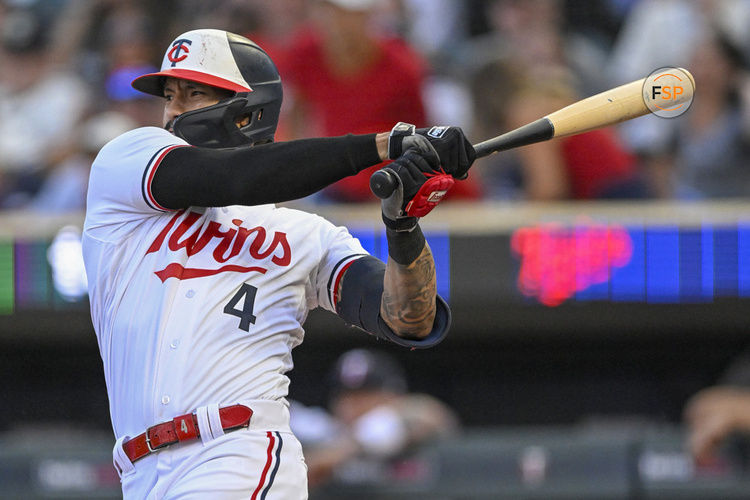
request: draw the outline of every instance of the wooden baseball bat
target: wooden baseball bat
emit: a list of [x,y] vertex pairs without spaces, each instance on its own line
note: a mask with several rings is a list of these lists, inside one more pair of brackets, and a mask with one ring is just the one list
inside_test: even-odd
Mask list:
[[[644,94],[644,85],[646,77],[614,88],[576,102],[535,121],[493,138],[474,145],[477,157],[484,157],[497,152],[540,142],[559,137],[578,134],[618,123],[650,113],[646,103],[650,96]],[[370,185],[374,194],[381,198],[387,198],[397,186],[397,180],[388,172],[380,170],[371,176]],[[671,105],[689,102],[693,95],[695,85],[694,78],[686,69],[678,68],[691,79],[691,86],[685,86],[681,95],[670,101]]]

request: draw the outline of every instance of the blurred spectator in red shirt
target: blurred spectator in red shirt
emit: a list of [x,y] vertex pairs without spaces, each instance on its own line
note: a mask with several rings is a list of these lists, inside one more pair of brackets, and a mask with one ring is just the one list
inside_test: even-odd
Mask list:
[[[547,141],[494,155],[478,163],[489,196],[495,198],[520,198],[534,200],[620,198],[642,197],[646,194],[638,175],[638,165],[634,157],[623,146],[612,127]],[[563,72],[557,75],[551,73],[546,79],[532,78],[525,68],[503,61],[494,61],[475,72],[472,84],[475,101],[476,126],[480,137],[485,139],[526,124],[574,102],[577,98],[572,86],[565,80]]]
[[407,121],[419,126],[425,126],[425,115],[421,94],[421,84],[425,70],[425,62],[402,40],[394,37],[386,38],[373,34],[370,23],[377,0],[326,0],[318,3],[313,11],[312,22],[298,33],[278,63],[285,83],[289,84],[297,104],[297,111],[305,113],[306,122],[296,130],[299,137],[319,133],[330,136],[348,133],[368,133],[392,127],[397,121]]
[[[348,133],[363,134],[389,129],[399,121],[412,123],[420,127],[426,124],[422,93],[422,85],[426,68],[425,60],[401,39],[394,37],[384,37],[374,34],[370,24],[378,0],[325,0],[314,4],[312,23],[297,34],[283,53],[274,56],[293,105],[287,116],[286,130],[290,135],[289,139],[318,135],[323,136],[336,136]],[[358,202],[375,200],[369,189],[369,178],[376,166],[338,182],[323,192],[325,198],[334,201]],[[471,181],[457,183],[449,197],[476,196],[478,191]]]

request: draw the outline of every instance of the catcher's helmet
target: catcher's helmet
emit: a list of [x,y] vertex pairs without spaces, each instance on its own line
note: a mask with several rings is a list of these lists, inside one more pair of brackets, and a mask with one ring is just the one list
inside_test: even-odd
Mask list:
[[[276,67],[266,52],[249,39],[226,31],[211,29],[202,29],[186,32],[179,36],[171,43],[164,56],[160,71],[138,77],[131,84],[136,90],[162,97],[165,77],[176,77],[232,91],[236,94],[214,105],[184,113],[176,119],[173,126],[175,134],[194,146],[213,147],[228,147],[272,141],[276,130],[283,94],[280,76]],[[248,124],[240,128],[236,127],[236,120],[244,115],[250,119]]]

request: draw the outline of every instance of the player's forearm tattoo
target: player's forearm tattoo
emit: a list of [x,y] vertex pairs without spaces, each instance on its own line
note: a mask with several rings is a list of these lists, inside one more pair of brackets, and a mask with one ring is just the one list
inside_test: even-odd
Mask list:
[[432,329],[436,308],[436,280],[434,263],[430,248],[426,245],[417,259],[408,266],[400,265],[390,259],[386,271],[384,291],[381,304],[381,315],[388,325],[398,334],[405,337],[421,337],[427,335]]

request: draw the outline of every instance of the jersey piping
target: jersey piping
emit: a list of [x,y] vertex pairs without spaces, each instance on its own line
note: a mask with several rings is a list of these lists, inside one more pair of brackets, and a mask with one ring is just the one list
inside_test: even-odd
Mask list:
[[164,146],[152,156],[144,170],[141,187],[142,191],[142,195],[144,200],[148,206],[155,210],[165,212],[172,211],[174,210],[161,206],[155,199],[151,189],[151,185],[156,171],[166,154],[176,148],[189,146],[180,145]]
[[336,292],[341,279],[344,273],[354,261],[365,256],[361,254],[354,254],[343,258],[335,265],[328,282],[327,286],[329,294],[329,300],[335,311],[336,309],[337,301]]
[[[280,464],[280,455],[283,441],[279,432],[274,432],[268,431],[267,436],[269,440],[267,451],[267,459],[261,475],[260,481],[252,495],[251,500],[265,500],[269,490],[272,486]],[[267,475],[269,479],[266,481]],[[271,472],[269,476],[269,469]]]

